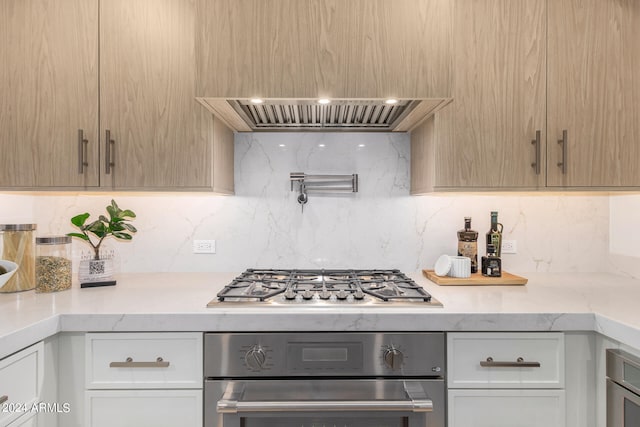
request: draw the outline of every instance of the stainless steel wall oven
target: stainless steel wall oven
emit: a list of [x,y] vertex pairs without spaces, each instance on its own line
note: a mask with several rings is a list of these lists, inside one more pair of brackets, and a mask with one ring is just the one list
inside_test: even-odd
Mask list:
[[636,427],[640,426],[640,359],[628,353],[618,349],[607,349],[606,355],[607,393],[607,427]]
[[205,381],[204,398],[206,427],[417,427],[444,427],[446,418],[445,383],[445,341],[443,333],[344,333],[327,332],[323,333],[205,333]]

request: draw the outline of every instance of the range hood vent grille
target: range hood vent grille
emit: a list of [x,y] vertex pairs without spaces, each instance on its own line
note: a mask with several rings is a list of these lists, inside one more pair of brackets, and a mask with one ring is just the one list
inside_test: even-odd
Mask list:
[[249,101],[241,100],[229,100],[230,104],[253,130],[276,130],[297,129],[301,128],[310,129],[316,128],[320,130],[344,129],[359,130],[374,130],[387,131],[392,130],[395,124],[411,111],[415,105],[415,101],[400,101],[396,104],[388,105],[381,101],[366,101],[362,100],[354,101],[332,101],[332,103],[323,105],[313,101],[269,101],[262,104],[253,104]]
[[449,103],[452,99],[404,99],[395,104],[386,104],[384,99],[333,99],[330,104],[319,104],[316,100],[306,99],[265,99],[262,104],[255,104],[245,98],[222,98],[198,97],[197,100],[215,116],[222,120],[225,125],[237,132],[276,131],[308,131],[401,132],[410,131],[428,117]]

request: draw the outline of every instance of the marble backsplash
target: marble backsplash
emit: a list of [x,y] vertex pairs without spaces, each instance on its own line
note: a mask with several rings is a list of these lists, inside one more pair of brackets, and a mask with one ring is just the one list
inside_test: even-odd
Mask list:
[[610,271],[631,277],[640,278],[640,195],[634,194],[619,194],[610,196],[610,255],[609,259],[610,263]]
[[[490,211],[497,210],[504,227],[504,239],[517,240],[517,254],[503,256],[504,269],[515,272],[585,272],[604,271],[609,268],[609,196],[576,194],[514,194],[510,193],[409,196],[409,138],[407,134],[323,133],[250,133],[236,135],[236,195],[232,197],[192,193],[76,193],[0,194],[0,223],[33,221],[38,224],[39,235],[60,234],[73,231],[69,219],[80,212],[102,213],[112,197],[123,207],[134,210],[138,216],[134,223],[139,231],[131,242],[109,242],[118,254],[118,269],[125,272],[171,271],[241,271],[247,268],[397,268],[408,271],[430,268],[441,253],[456,254],[456,231],[462,228],[464,216],[471,216],[473,228],[481,232],[480,247],[484,246],[484,233],[489,229]],[[304,172],[310,174],[359,174],[360,190],[357,194],[327,195],[311,194],[303,212],[296,200],[297,193],[290,190],[289,172]],[[216,255],[192,254],[193,239],[216,239]],[[74,258],[78,259],[86,246],[74,240]]]

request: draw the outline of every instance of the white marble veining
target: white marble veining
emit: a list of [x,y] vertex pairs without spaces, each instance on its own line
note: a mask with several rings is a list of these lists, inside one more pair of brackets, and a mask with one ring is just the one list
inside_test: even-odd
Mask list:
[[75,282],[72,289],[58,293],[38,294],[33,291],[0,295],[0,357],[61,331],[357,331],[595,331],[640,350],[640,317],[636,303],[640,298],[640,281],[610,274],[530,273],[527,286],[437,286],[418,273],[409,274],[445,306],[439,307],[339,306],[335,307],[283,306],[253,307],[221,306],[207,309],[206,304],[238,273],[122,273],[115,287],[80,289]]
[[[519,254],[503,256],[504,267],[509,271],[530,272],[588,272],[607,271],[609,248],[609,196],[555,193],[533,194],[478,194],[460,193],[444,195],[409,196],[409,136],[405,134],[337,133],[249,133],[236,135],[236,196],[228,197],[209,194],[107,193],[92,194],[46,193],[20,195],[0,194],[0,223],[23,220],[37,222],[40,234],[58,234],[73,231],[69,219],[80,212],[102,213],[112,197],[123,207],[133,209],[138,215],[135,224],[139,231],[132,242],[109,242],[118,255],[117,269],[122,272],[197,272],[240,271],[249,267],[278,268],[351,268],[392,267],[407,271],[430,268],[441,253],[455,254],[456,250],[456,231],[462,228],[465,215],[473,218],[473,227],[481,233],[480,248],[484,243],[484,234],[489,227],[490,211],[497,210],[504,227],[504,238],[517,240]],[[359,174],[361,191],[354,195],[311,195],[303,214],[289,183],[289,172]],[[216,255],[192,254],[192,239],[216,239]],[[73,245],[76,262],[87,246],[75,240]]]

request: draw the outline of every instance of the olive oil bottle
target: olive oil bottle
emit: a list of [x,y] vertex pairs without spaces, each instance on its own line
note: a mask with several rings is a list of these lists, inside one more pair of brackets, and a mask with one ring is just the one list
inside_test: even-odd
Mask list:
[[471,259],[471,273],[477,273],[478,269],[478,253],[477,242],[479,233],[476,231],[471,229],[471,217],[465,217],[464,221],[465,221],[464,229],[457,232],[458,240],[458,256],[464,256]]
[[501,257],[502,233],[503,229],[503,225],[498,222],[498,211],[491,211],[491,226],[490,230],[486,234],[486,254],[488,255],[492,253],[489,249],[489,245],[493,245],[494,250],[493,252],[497,257]]

